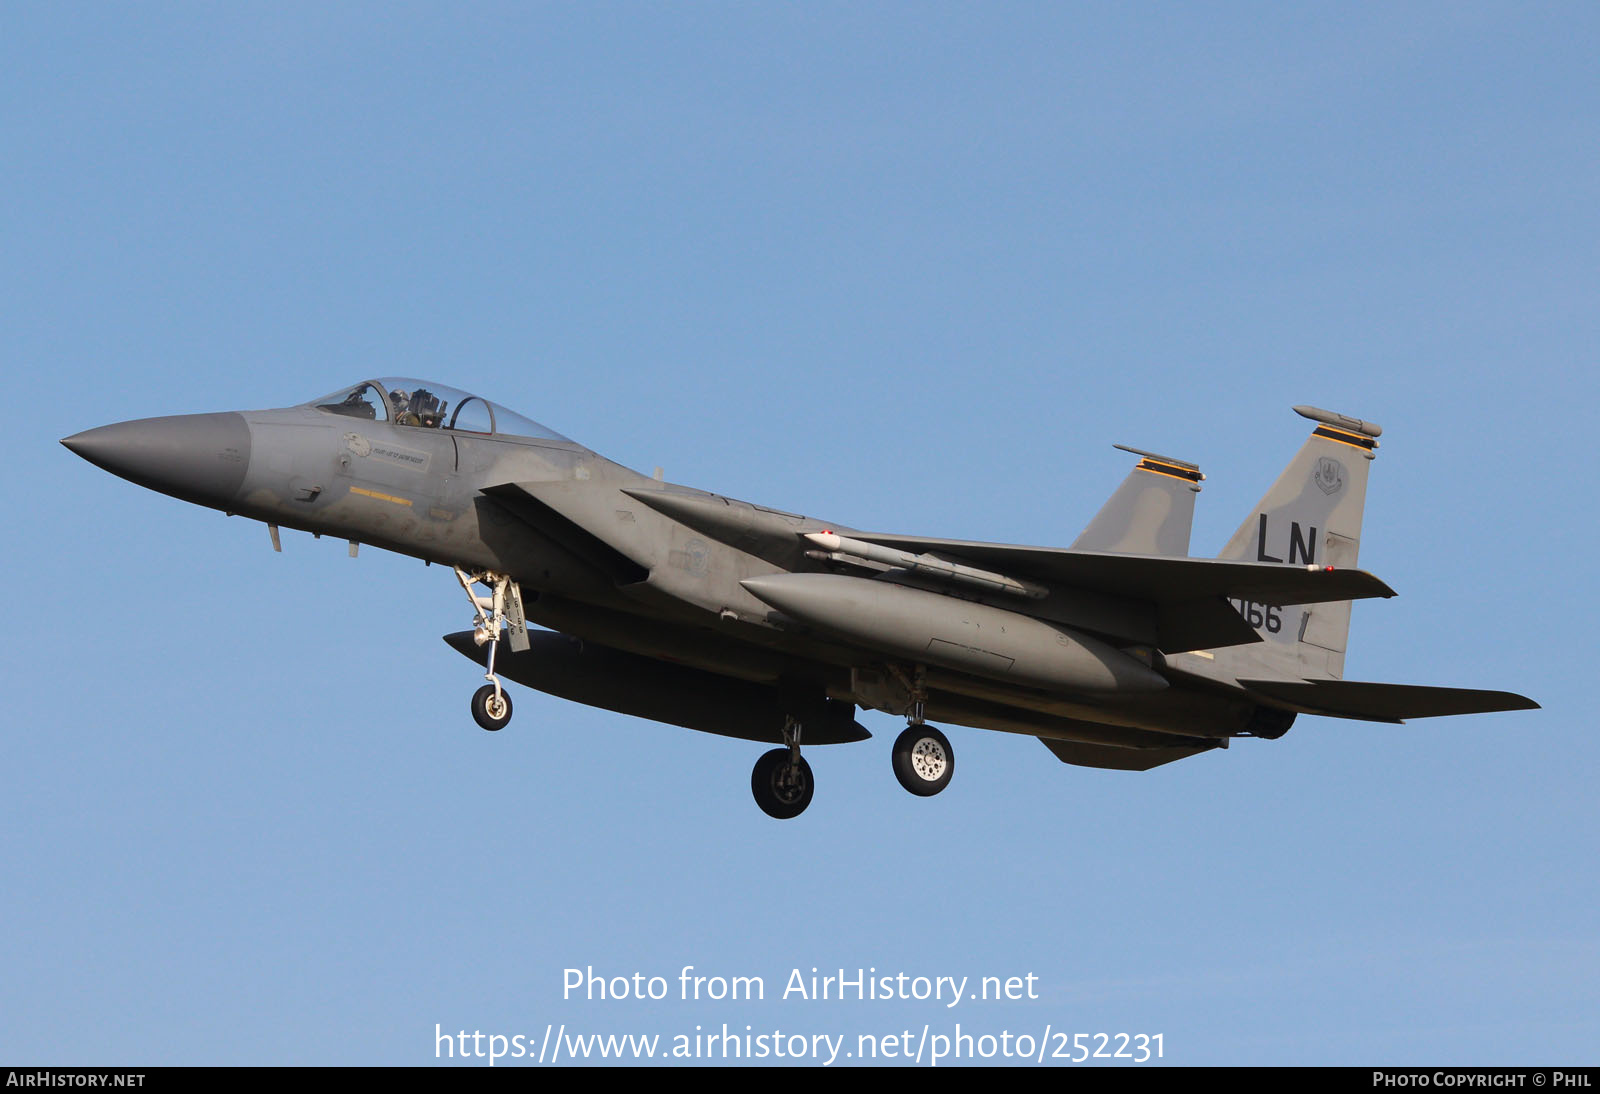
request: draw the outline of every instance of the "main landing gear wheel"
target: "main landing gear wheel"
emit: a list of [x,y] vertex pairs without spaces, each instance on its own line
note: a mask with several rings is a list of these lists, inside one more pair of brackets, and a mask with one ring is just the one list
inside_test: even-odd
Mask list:
[[509,694],[492,684],[485,684],[476,691],[471,702],[472,714],[478,725],[487,731],[499,731],[511,720],[512,706]]
[[912,794],[925,797],[936,795],[948,785],[953,774],[953,749],[945,735],[936,728],[923,724],[916,724],[907,728],[896,740],[892,755],[895,776],[902,786]]
[[807,808],[813,796],[814,784],[812,773],[807,761],[802,757],[795,756],[790,748],[778,748],[765,753],[754,765],[751,782],[753,796],[763,812],[776,819],[789,819],[797,816]]

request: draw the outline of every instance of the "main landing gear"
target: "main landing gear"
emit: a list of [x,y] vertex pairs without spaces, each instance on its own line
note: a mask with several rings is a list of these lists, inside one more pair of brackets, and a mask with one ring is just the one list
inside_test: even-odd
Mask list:
[[[490,571],[469,573],[457,565],[453,570],[473,606],[475,618],[474,642],[481,647],[487,645],[485,684],[472,696],[471,707],[474,720],[485,730],[498,731],[510,722],[512,711],[511,699],[494,672],[496,656],[503,628],[509,627],[509,637],[513,650],[527,649],[528,643],[519,587],[508,575]],[[492,592],[487,596],[474,593],[474,584],[486,585]]]
[[940,793],[949,783],[953,774],[953,749],[945,735],[936,728],[921,723],[911,725],[899,735],[892,750],[892,763],[895,776],[902,786],[913,795],[928,797]]
[[783,730],[785,747],[774,749],[762,755],[755,764],[751,779],[752,793],[759,807],[768,815],[776,819],[790,819],[802,813],[811,802],[814,790],[814,780],[810,766],[800,753],[801,724],[789,717]]
[[[819,691],[789,690],[786,695],[786,709],[808,713],[787,715],[782,732],[784,746],[764,753],[756,763],[751,776],[752,793],[761,810],[775,819],[790,819],[802,813],[811,802],[815,783],[810,766],[801,755],[802,718],[825,717],[826,696]],[[892,765],[896,779],[909,793],[921,797],[935,796],[949,786],[954,770],[954,749],[944,733],[924,721],[927,695],[924,670],[920,667],[909,673],[891,669],[903,684],[908,727],[898,736],[892,751]]]
[[908,683],[911,700],[908,715],[909,727],[898,736],[892,751],[892,765],[896,778],[907,791],[917,796],[928,797],[940,793],[949,783],[953,775],[954,764],[953,749],[947,737],[941,731],[924,723],[926,691],[924,670],[919,666]]
[[829,700],[824,689],[811,680],[783,679],[778,682],[780,708],[785,714],[781,735],[783,746],[765,753],[755,764],[751,778],[751,789],[757,804],[766,814],[776,819],[790,819],[801,814],[810,805],[814,791],[814,780],[811,768],[801,754],[802,732],[805,724],[824,726],[829,718]]

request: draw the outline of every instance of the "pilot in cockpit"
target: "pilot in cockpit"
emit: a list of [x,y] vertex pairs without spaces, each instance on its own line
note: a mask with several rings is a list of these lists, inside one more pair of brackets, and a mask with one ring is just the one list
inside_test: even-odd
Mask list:
[[420,387],[411,392],[400,389],[391,390],[389,396],[393,410],[393,419],[397,424],[425,428],[440,428],[448,405],[426,389]]

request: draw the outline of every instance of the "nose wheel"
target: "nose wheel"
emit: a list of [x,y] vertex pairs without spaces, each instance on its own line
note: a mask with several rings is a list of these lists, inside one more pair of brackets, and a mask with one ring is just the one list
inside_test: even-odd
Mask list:
[[485,684],[476,691],[472,698],[471,708],[474,719],[480,727],[488,731],[498,731],[510,722],[512,711],[512,705],[509,693],[499,689],[496,684]]

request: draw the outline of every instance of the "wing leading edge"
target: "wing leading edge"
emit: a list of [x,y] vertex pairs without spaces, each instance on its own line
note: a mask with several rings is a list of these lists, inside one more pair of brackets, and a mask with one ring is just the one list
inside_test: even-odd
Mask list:
[[892,535],[851,533],[856,539],[877,545],[968,562],[1003,573],[1064,589],[1076,589],[1154,604],[1158,617],[1156,645],[1166,654],[1260,642],[1260,636],[1227,602],[1230,598],[1270,605],[1299,605],[1395,596],[1394,591],[1374,575],[1357,569],[1083,551]]
[[1328,602],[1396,596],[1388,585],[1368,572],[1354,569],[1179,557],[1133,555],[879,534],[850,533],[867,542],[919,552],[953,556],[1014,574],[1072,587],[1082,587],[1109,594],[1165,602],[1182,602],[1207,597],[1240,598],[1273,605]]

